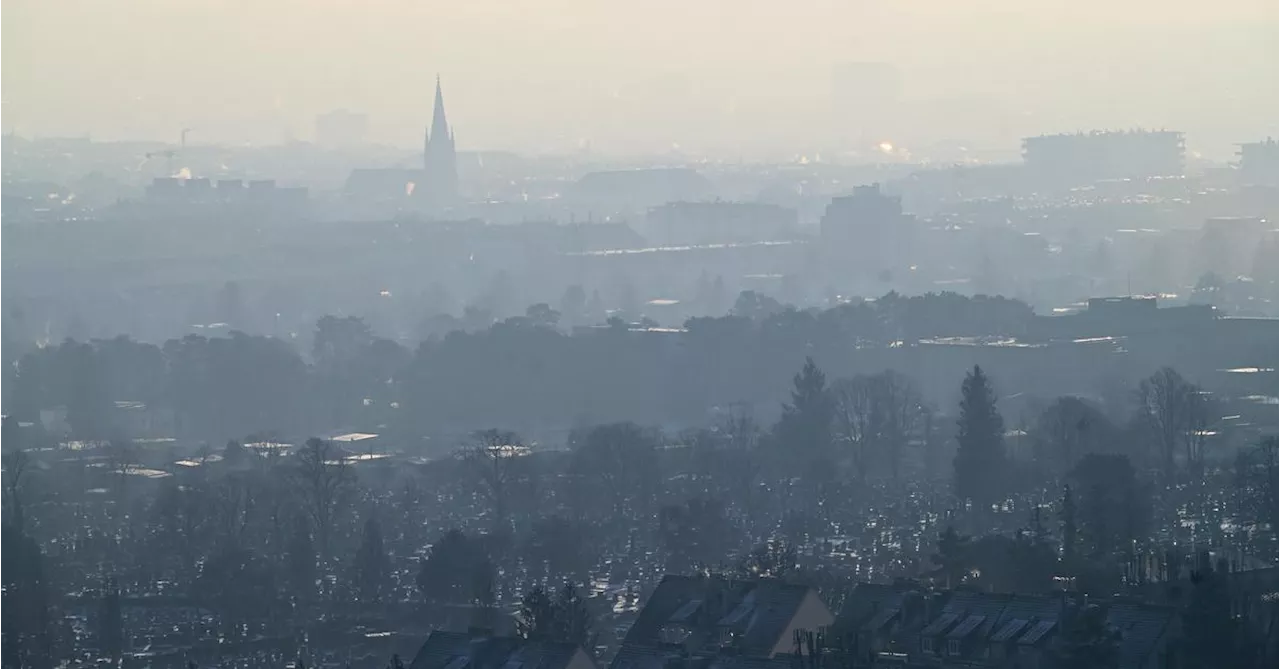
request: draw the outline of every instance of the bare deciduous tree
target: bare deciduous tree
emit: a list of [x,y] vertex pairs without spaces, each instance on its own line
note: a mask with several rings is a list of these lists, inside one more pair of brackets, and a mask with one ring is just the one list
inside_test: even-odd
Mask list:
[[229,477],[219,482],[213,490],[212,501],[212,510],[219,538],[230,546],[239,546],[245,537],[246,532],[254,517],[258,502],[252,481],[246,477]]
[[836,443],[842,446],[854,468],[858,481],[866,480],[868,455],[876,429],[871,385],[867,376],[856,376],[848,379],[840,379],[833,384],[831,390],[833,397],[834,434]]
[[162,487],[153,504],[152,523],[159,536],[176,548],[180,565],[184,571],[193,569],[197,558],[205,549],[208,542],[204,529],[207,525],[208,508],[206,486],[199,482],[188,485],[180,485],[170,478]]
[[1210,419],[1210,405],[1208,397],[1198,386],[1186,380],[1172,368],[1165,367],[1141,382],[1138,392],[1139,406],[1142,415],[1152,432],[1162,470],[1166,477],[1172,476],[1176,468],[1176,456],[1181,449],[1189,467],[1198,467],[1202,461],[1204,443]]
[[19,531],[23,530],[24,517],[23,512],[24,491],[26,480],[26,475],[30,462],[29,457],[25,451],[18,451],[5,458],[4,467],[3,490],[3,506],[6,512],[6,522],[11,522]]
[[731,409],[718,426],[719,431],[725,438],[729,447],[735,450],[752,450],[758,445],[761,432],[760,428],[755,419],[750,406],[744,403],[738,403],[733,405]]
[[1237,512],[1242,524],[1264,524],[1274,528],[1277,522],[1277,511],[1280,506],[1277,496],[1278,470],[1280,466],[1277,437],[1272,436],[1264,438],[1257,443],[1244,449],[1238,453],[1235,464],[1236,484],[1240,493]]
[[754,519],[757,515],[757,500],[756,487],[761,471],[761,461],[756,451],[760,441],[761,430],[756,421],[749,405],[739,404],[734,406],[720,424],[718,429],[724,440],[726,450],[719,461],[726,477],[733,487],[733,491],[742,496],[744,509],[748,518]]
[[1068,396],[1058,398],[1037,417],[1033,430],[1034,442],[1039,452],[1037,457],[1057,475],[1061,475],[1070,470],[1084,455],[1109,449],[1112,445],[1114,428],[1103,414],[1080,398]]
[[496,526],[505,529],[509,513],[509,503],[513,485],[518,475],[516,467],[517,458],[528,452],[520,437],[514,432],[491,429],[475,433],[473,444],[460,450],[457,455],[475,477],[479,487],[490,503]]
[[339,503],[345,498],[354,478],[348,464],[334,445],[326,440],[311,437],[296,455],[297,462],[293,472],[296,486],[305,503],[305,507],[314,525],[315,534],[322,557],[328,555],[329,541]]
[[832,387],[834,410],[834,434],[836,443],[843,444],[860,481],[864,481],[874,458],[883,463],[894,480],[899,480],[903,453],[912,440],[922,436],[927,413],[920,395],[910,379],[892,369],[870,376],[858,376],[837,381]]
[[881,447],[890,467],[891,476],[895,481],[899,480],[902,457],[910,441],[921,432],[925,416],[923,401],[913,382],[905,376],[892,370],[886,371],[871,377],[873,411],[878,417]]

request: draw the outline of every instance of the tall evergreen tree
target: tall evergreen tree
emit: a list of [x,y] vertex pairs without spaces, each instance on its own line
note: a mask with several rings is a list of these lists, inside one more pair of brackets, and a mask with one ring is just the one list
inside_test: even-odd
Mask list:
[[783,425],[792,429],[790,436],[800,437],[800,443],[794,444],[793,448],[807,447],[813,449],[825,446],[825,441],[822,437],[829,433],[832,412],[831,399],[827,392],[826,377],[811,357],[807,357],[802,370],[794,376],[790,403],[783,408]]
[[820,370],[812,358],[806,358],[803,368],[794,378],[790,404],[784,404],[782,415],[774,429],[774,465],[778,470],[801,478],[804,484],[801,490],[801,502],[807,506],[806,512],[814,518],[829,518],[831,507],[827,502],[834,497],[839,483],[834,474],[832,441],[833,437],[834,402],[827,386],[825,374]]
[[972,500],[976,507],[987,508],[1003,497],[1006,491],[1005,468],[1005,452],[1003,438],[1003,421],[997,409],[994,391],[985,373],[976,365],[963,382],[957,435],[958,449],[954,460],[955,476],[955,493],[962,499]]

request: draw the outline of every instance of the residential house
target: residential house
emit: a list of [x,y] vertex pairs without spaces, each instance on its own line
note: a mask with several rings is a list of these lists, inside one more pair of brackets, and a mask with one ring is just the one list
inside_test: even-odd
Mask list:
[[[1083,602],[1072,601],[1066,594],[1051,596],[954,591],[928,593],[903,585],[860,584],[849,596],[834,627],[835,642],[852,651],[853,666],[992,667],[1026,669],[1046,669],[1053,666],[1064,613]],[[1165,666],[1170,654],[1170,640],[1177,635],[1179,620],[1175,608],[1121,600],[1092,601],[1106,608],[1108,626],[1119,633],[1120,669],[1158,669]]]
[[813,588],[772,579],[736,580],[713,576],[668,576],[663,579],[644,606],[623,641],[622,648],[612,663],[613,669],[635,666],[646,667],[667,654],[709,657],[720,655],[767,659],[793,652],[797,632],[817,632],[830,626],[835,619]]
[[506,637],[492,636],[487,631],[474,630],[466,633],[433,631],[414,656],[408,669],[597,669],[597,665],[588,653],[576,644],[543,640],[530,640],[512,636]]
[[889,585],[884,584],[859,583],[846,600],[832,628],[828,645],[835,644],[859,657],[872,657],[881,653],[904,653],[913,648],[911,631],[917,632],[927,620],[929,607],[939,597],[925,594],[909,583]]
[[1135,603],[1113,603],[1107,609],[1107,626],[1120,632],[1119,659],[1118,666],[1122,669],[1161,669],[1170,666],[1170,641],[1178,636],[1181,618],[1173,607]]

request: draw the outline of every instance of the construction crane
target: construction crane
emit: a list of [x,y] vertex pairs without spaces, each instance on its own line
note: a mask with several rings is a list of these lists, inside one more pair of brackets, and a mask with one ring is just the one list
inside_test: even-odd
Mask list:
[[185,151],[187,134],[194,130],[191,128],[182,128],[180,132],[180,146],[179,150],[168,149],[162,151],[148,152],[144,155],[147,161],[153,158],[162,157],[166,158],[166,174],[172,177],[174,173],[173,166],[173,160],[178,154],[180,149]]

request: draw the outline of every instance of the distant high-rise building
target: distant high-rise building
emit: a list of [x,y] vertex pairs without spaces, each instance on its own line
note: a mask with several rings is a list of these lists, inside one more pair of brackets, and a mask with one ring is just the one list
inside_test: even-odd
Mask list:
[[1275,139],[1269,138],[1264,141],[1241,144],[1238,154],[1239,158],[1239,173],[1242,180],[1248,185],[1276,185],[1280,178],[1280,144]]
[[457,197],[457,162],[454,136],[448,127],[439,77],[437,77],[432,123],[429,132],[426,137],[424,151],[424,165],[426,180],[424,195],[435,203],[449,202]]
[[365,141],[369,125],[368,115],[350,112],[344,109],[333,111],[317,116],[315,138],[317,144],[329,148],[348,148],[362,145]]
[[881,280],[892,280],[892,271],[905,264],[914,241],[915,217],[903,212],[900,198],[883,194],[878,184],[854,187],[852,194],[833,198],[820,221],[821,252],[827,255],[836,275],[876,276]]
[[1119,132],[1096,132],[1039,136],[1023,139],[1024,163],[1029,172],[1038,179],[1065,186],[1087,185],[1104,180],[1178,176],[1183,174],[1185,152],[1183,134],[1179,132],[1138,130]]
[[904,216],[900,198],[887,195],[882,192],[878,184],[855,187],[851,195],[834,197],[829,204],[820,222],[820,235],[825,240],[840,241],[849,236],[856,237],[870,231],[890,229],[902,223]]

